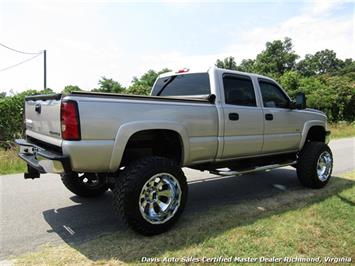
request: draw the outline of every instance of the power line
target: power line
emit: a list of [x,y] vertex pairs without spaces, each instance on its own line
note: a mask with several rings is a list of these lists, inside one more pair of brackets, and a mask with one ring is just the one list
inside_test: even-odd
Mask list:
[[15,52],[23,54],[28,54],[37,55],[43,53],[43,51],[35,52],[37,53],[31,52],[26,52],[15,49],[5,45],[1,43],[0,42],[0,46],[1,46]]
[[34,56],[25,60],[10,66],[6,67],[2,69],[0,69],[0,72],[5,71],[20,65],[34,59],[35,58],[41,55],[43,53],[38,53],[40,54],[37,54]]

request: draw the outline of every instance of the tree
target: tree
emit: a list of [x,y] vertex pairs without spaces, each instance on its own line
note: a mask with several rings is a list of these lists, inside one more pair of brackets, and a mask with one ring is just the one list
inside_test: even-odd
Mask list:
[[311,76],[321,74],[333,74],[338,71],[345,66],[345,62],[337,58],[336,53],[332,50],[325,49],[321,51],[316,52],[314,55],[308,54],[304,57],[306,58],[302,60],[297,64],[297,69],[302,75],[307,76]]
[[243,59],[238,66],[233,56],[226,57],[224,60],[217,59],[216,64],[217,67],[234,70],[237,70],[245,72],[254,72],[266,75],[277,78],[287,71],[295,70],[296,61],[299,57],[293,50],[292,40],[286,37],[284,41],[280,40],[276,40],[271,42],[266,42],[266,48],[262,52],[257,55],[255,60],[251,59]]
[[224,60],[217,59],[216,63],[215,65],[220,68],[233,70],[237,70],[237,64],[234,57],[232,56],[230,56],[223,59]]
[[334,71],[334,75],[342,75],[342,76],[350,78],[353,81],[355,81],[355,60],[354,62],[351,58],[347,58],[349,59],[345,59],[342,63],[342,65],[341,69],[335,72]]
[[137,76],[133,77],[132,84],[135,85],[141,85],[148,86],[152,87],[155,81],[159,75],[168,72],[172,71],[171,70],[167,68],[165,68],[157,72],[153,70],[149,70],[140,77],[139,78],[135,77]]
[[6,92],[0,92],[0,98],[2,98],[6,97]]
[[257,55],[254,66],[255,67],[255,71],[261,74],[272,76],[279,76],[288,71],[295,69],[296,61],[299,57],[293,50],[292,40],[287,37],[283,40],[285,41],[277,40],[270,42],[266,42],[266,49]]
[[245,72],[255,72],[255,60],[249,59],[243,59],[239,66],[237,66],[237,70]]
[[321,76],[304,77],[299,79],[299,91],[305,92],[307,99],[307,105],[311,108],[319,109],[327,114],[329,120],[334,122],[342,120],[354,121],[355,117],[355,111],[353,107],[355,103],[355,83],[348,78],[325,75]]
[[121,93],[125,91],[125,88],[118,82],[112,79],[109,79],[103,76],[99,81],[98,83],[100,87],[98,88],[93,89],[92,91],[97,92],[102,92],[117,93]]
[[155,81],[159,75],[168,72],[172,71],[171,70],[167,68],[165,68],[157,72],[153,70],[149,70],[140,77],[139,78],[135,77],[133,78],[131,86],[127,88],[127,93],[131,94],[140,95],[149,95],[150,92],[153,85]]
[[346,120],[350,121],[354,121],[355,117],[355,82],[349,78],[340,76],[328,76],[324,75],[326,76],[322,76],[322,81],[326,84],[329,97],[329,99],[324,99],[327,101],[332,102],[331,110],[328,114],[331,120],[335,121]]
[[300,73],[304,76],[308,77],[312,76],[316,74],[316,68],[317,68],[313,59],[313,55],[309,54],[306,54],[304,59],[299,61],[296,66],[297,71]]
[[300,92],[300,82],[302,77],[298,72],[294,71],[287,71],[289,72],[285,72],[278,80],[281,86],[286,90],[290,97],[296,97],[294,96],[298,93],[296,92]]
[[128,86],[127,92],[128,94],[141,95],[149,95],[152,87],[140,84],[134,84],[129,87]]
[[68,85],[63,89],[62,93],[66,93],[68,94],[75,91],[81,91],[81,90],[78,86],[74,85]]

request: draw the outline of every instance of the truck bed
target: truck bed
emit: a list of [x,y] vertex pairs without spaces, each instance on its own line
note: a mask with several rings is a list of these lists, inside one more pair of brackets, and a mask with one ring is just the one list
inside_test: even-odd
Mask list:
[[[214,103],[215,95],[208,95],[186,96],[156,96],[136,95],[120,94],[114,93],[92,92],[80,91],[76,91],[69,94],[70,95],[88,97],[112,98],[122,98],[140,100],[144,100],[167,101],[184,101],[197,103],[200,102],[205,103],[207,102]],[[62,97],[67,96],[67,94],[46,94],[42,95],[27,96],[24,100],[29,101],[44,100],[42,101],[51,100],[60,100]]]

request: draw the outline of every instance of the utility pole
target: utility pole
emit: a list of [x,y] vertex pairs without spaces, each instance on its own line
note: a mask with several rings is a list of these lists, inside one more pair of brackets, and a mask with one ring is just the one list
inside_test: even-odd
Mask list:
[[47,72],[46,57],[46,50],[43,51],[44,59],[44,89],[48,88],[47,87]]

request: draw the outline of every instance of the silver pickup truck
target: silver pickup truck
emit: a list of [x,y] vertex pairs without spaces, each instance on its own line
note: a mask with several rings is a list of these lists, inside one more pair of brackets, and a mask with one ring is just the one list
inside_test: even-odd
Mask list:
[[153,235],[166,231],[175,223],[182,212],[186,203],[188,187],[182,166],[228,176],[292,165],[296,168],[299,181],[307,187],[318,188],[324,187],[331,177],[333,158],[328,145],[330,133],[327,129],[327,118],[323,112],[306,108],[306,100],[303,93],[297,94],[296,101],[292,101],[282,88],[273,80],[264,76],[210,67],[208,70],[191,72],[187,69],[160,75],[153,86],[150,96],[137,96],[102,93],[76,92],[66,95],[61,94],[32,96],[26,98],[25,109],[26,139],[15,140],[21,148],[19,156],[27,162],[28,168],[25,178],[37,178],[44,173],[60,173],[64,185],[76,195],[84,197],[97,197],[111,189],[115,208],[132,229],[144,235]]

